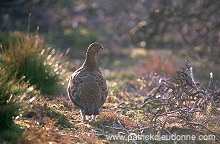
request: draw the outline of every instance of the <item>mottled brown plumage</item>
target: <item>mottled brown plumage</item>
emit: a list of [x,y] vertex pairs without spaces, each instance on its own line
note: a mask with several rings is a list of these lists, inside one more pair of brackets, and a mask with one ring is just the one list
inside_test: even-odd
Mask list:
[[87,49],[86,58],[82,66],[71,75],[69,81],[68,87],[67,89],[68,95],[72,102],[81,109],[82,119],[83,122],[86,118],[85,114],[86,115],[93,115],[93,116],[92,120],[96,120],[96,115],[100,114],[99,113],[99,109],[104,103],[106,99],[108,92],[105,78],[104,77],[100,71],[99,68],[96,58],[96,57],[99,52],[103,48],[100,44],[96,43],[92,43]]

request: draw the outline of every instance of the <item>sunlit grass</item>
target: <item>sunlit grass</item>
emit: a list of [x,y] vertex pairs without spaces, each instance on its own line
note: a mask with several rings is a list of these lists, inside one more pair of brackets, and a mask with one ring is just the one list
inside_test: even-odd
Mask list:
[[14,118],[19,115],[20,110],[22,107],[22,101],[25,96],[24,93],[25,92],[27,91],[28,84],[21,81],[23,80],[17,81],[15,77],[11,77],[11,75],[4,69],[0,67],[0,138],[11,141],[16,139],[21,136],[22,131],[19,125],[14,124]]
[[62,55],[55,52],[55,50],[46,44],[43,38],[38,35],[30,35],[32,34],[27,35],[22,33],[17,32],[10,35],[8,39],[10,42],[10,37],[16,37],[16,42],[8,45],[3,45],[2,52],[2,66],[5,67],[6,71],[12,75],[16,75],[18,79],[24,76],[24,80],[29,82],[31,85],[35,85],[37,89],[41,91],[43,95],[44,94],[59,94],[62,90],[62,83],[65,79],[64,75],[66,63],[61,62],[62,60]]

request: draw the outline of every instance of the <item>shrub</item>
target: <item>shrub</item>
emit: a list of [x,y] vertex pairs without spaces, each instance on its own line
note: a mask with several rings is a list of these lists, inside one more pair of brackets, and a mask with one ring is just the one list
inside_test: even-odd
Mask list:
[[3,67],[5,67],[6,71],[14,75],[19,79],[24,76],[24,80],[29,82],[32,85],[36,85],[36,89],[40,90],[44,94],[59,94],[63,89],[61,81],[65,79],[64,77],[65,67],[66,63],[63,63],[61,59],[62,54],[56,53],[55,50],[48,46],[45,42],[43,38],[38,35],[25,34],[18,32],[16,32],[9,35],[7,40],[11,40],[13,36],[13,43],[5,42],[10,44],[8,46],[3,43],[2,60]]
[[21,107],[22,107],[21,102],[24,97],[24,92],[28,91],[27,90],[28,84],[23,82],[21,81],[23,80],[17,81],[15,77],[11,77],[11,75],[9,75],[9,73],[0,67],[0,139],[2,138],[8,140],[14,139],[15,138],[19,136],[19,133],[20,135],[22,131],[19,126],[14,124],[14,118],[19,115],[19,111]]

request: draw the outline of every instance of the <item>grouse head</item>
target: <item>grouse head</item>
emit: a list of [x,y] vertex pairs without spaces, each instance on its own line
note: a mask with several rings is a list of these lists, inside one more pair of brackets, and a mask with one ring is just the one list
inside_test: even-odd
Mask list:
[[98,67],[98,61],[97,63],[96,57],[100,50],[104,49],[103,48],[99,43],[95,42],[91,44],[90,44],[87,50],[85,62],[84,61],[83,67],[88,68],[91,70],[98,69],[99,65]]
[[104,49],[99,43],[95,42],[91,44],[90,44],[87,50],[87,54],[95,56],[99,53],[99,51]]

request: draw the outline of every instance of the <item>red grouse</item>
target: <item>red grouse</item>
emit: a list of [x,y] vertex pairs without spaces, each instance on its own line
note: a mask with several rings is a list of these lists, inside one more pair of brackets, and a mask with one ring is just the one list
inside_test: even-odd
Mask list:
[[95,43],[90,44],[87,50],[86,57],[86,58],[82,66],[71,75],[69,81],[68,87],[67,89],[68,95],[72,102],[81,109],[82,121],[86,120],[86,115],[92,115],[92,120],[95,121],[96,117],[99,113],[99,108],[103,105],[106,100],[107,95],[108,93],[106,81],[103,75],[99,69],[99,66],[97,62],[96,57],[100,50],[104,49],[103,48],[100,44],[95,42]]

